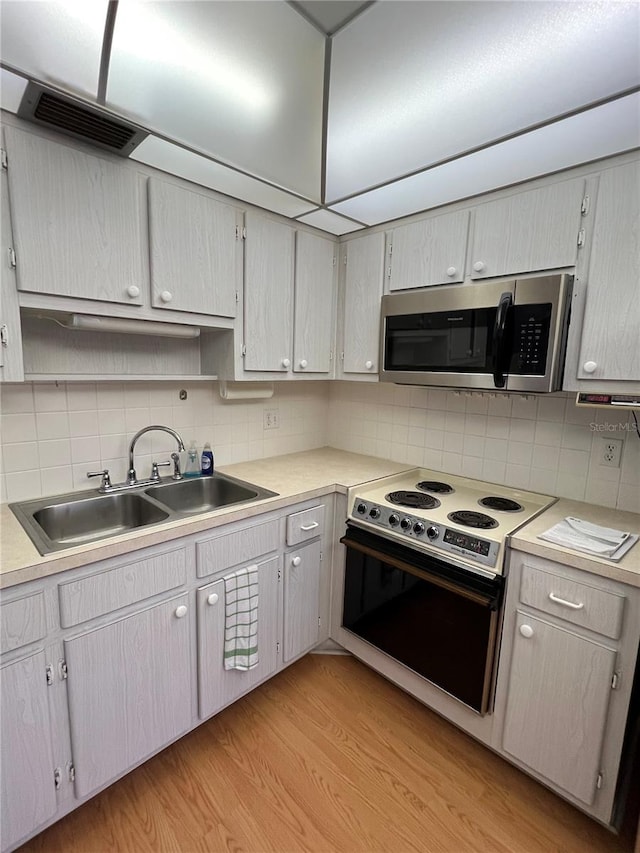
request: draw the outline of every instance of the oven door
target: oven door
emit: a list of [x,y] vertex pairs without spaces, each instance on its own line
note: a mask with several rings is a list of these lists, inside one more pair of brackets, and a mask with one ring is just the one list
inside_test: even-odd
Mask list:
[[420,675],[482,715],[492,710],[495,660],[504,584],[502,576],[487,578],[378,536],[349,524],[345,536],[340,540],[347,548],[342,623],[346,629]]

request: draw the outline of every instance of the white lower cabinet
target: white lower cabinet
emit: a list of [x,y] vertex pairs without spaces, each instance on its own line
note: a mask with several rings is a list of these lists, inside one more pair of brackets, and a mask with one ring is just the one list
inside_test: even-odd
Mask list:
[[285,554],[284,563],[284,642],[283,659],[285,663],[290,661],[312,648],[319,642],[321,543],[317,540]]
[[46,664],[44,651],[40,650],[22,659],[0,668],[0,712],[2,775],[1,803],[2,825],[2,847],[7,850],[54,815],[57,809],[49,711],[45,672]]
[[214,714],[266,679],[276,671],[278,660],[279,629],[278,614],[280,557],[275,557],[258,563],[258,665],[250,670],[224,669],[225,619],[226,609],[225,582],[222,578],[197,590],[198,632],[198,678],[199,716],[204,719]]
[[640,636],[640,590],[544,558],[513,551],[510,556],[504,627],[496,693],[496,721],[494,746],[517,765],[596,818],[608,824],[611,820]]
[[76,796],[84,797],[191,728],[192,710],[192,670],[191,665],[189,597],[184,594],[63,642],[68,672],[68,693]]

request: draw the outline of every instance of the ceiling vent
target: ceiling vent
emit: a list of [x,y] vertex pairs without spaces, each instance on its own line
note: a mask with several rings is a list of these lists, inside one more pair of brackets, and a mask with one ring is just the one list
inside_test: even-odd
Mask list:
[[71,97],[46,89],[38,83],[30,82],[25,91],[18,112],[18,116],[126,157],[148,136],[148,132],[114,117],[109,113],[88,105]]

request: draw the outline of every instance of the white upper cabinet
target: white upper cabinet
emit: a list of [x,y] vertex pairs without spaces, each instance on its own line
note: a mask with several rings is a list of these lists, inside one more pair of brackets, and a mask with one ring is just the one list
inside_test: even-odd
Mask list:
[[603,171],[600,176],[588,278],[578,374],[579,379],[604,380],[640,380],[640,349],[638,345],[640,325],[640,161]]
[[380,307],[383,288],[385,246],[384,234],[379,232],[351,240],[344,245],[342,251],[342,263],[344,271],[342,334],[342,373],[347,374],[359,374],[376,375],[378,370]]
[[515,273],[528,272],[573,266],[576,263],[585,183],[582,178],[546,186],[480,205],[475,212],[475,223],[470,262],[471,277],[478,279]]
[[14,243],[17,259],[17,284],[21,291],[137,305],[145,302],[148,280],[143,256],[141,187],[135,171],[109,161],[6,126],[5,134],[9,163],[8,171]]
[[307,232],[299,231],[296,235],[295,291],[293,370],[302,373],[329,373],[331,369],[335,303],[335,279],[337,244],[333,241]]
[[391,233],[390,280],[390,290],[394,291],[464,281],[465,259],[468,232],[469,212],[465,210],[426,219],[396,228]]
[[242,265],[242,248],[239,230],[242,226],[242,211],[209,197],[151,177],[148,182],[149,208],[150,263],[152,303],[153,307],[233,318],[236,312],[236,293],[241,285]]
[[288,372],[292,364],[293,290],[295,229],[271,219],[248,212],[246,218],[244,312],[245,370]]

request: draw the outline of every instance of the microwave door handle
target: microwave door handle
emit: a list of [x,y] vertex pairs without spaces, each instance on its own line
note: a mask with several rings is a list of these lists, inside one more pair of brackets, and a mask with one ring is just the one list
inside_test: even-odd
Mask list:
[[510,292],[506,292],[501,295],[497,310],[493,336],[494,369],[493,374],[494,384],[496,388],[503,388],[505,385],[505,376],[502,371],[502,367],[504,359],[503,346],[504,333],[508,311],[513,303],[513,294]]

